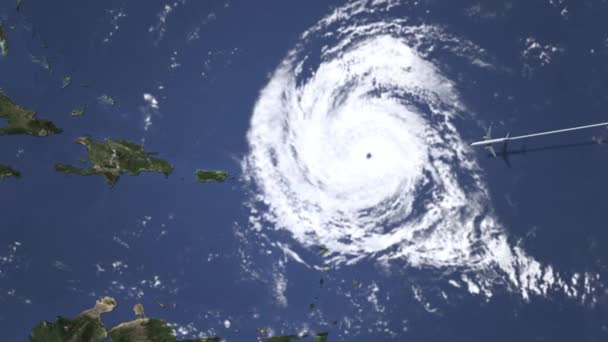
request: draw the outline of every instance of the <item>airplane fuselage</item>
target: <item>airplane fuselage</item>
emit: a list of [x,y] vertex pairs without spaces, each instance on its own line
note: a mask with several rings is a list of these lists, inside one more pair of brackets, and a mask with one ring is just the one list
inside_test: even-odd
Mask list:
[[484,146],[488,147],[498,143],[507,142],[513,140],[524,139],[541,136],[561,133],[578,130],[586,129],[594,127],[608,127],[608,122],[603,122],[603,123],[581,126],[563,129],[556,130],[537,133],[510,137],[508,134],[506,137],[491,139],[490,136],[490,129],[484,140],[475,142],[470,145],[472,146]]
[[480,141],[472,143],[470,146],[482,146],[505,142],[511,139],[511,138],[504,137],[502,138],[498,138]]

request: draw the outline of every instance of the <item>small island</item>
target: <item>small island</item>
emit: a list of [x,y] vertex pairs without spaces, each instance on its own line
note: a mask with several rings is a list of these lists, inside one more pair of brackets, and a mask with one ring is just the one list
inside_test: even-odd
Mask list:
[[106,94],[101,94],[97,99],[99,103],[99,104],[107,106],[111,106],[110,107],[115,105],[115,100],[110,96]]
[[222,171],[208,170],[197,170],[195,173],[197,181],[202,182],[223,182],[228,178],[228,174],[227,173]]
[[72,77],[68,75],[69,76],[65,76],[62,81],[61,89],[64,89],[68,87],[72,82]]
[[0,127],[0,135],[7,135],[24,134],[39,137],[43,137],[61,133],[62,129],[56,127],[53,122],[46,120],[41,120],[36,118],[36,113],[28,110],[16,104],[0,89],[0,118],[8,120],[8,125],[4,127]]
[[20,172],[10,166],[6,165],[0,164],[0,179],[8,178],[12,177],[16,178],[20,178],[21,176]]
[[84,106],[73,109],[70,113],[71,116],[82,116],[85,114],[87,107],[85,104]]
[[86,176],[91,175],[102,175],[106,180],[110,187],[113,187],[118,180],[123,174],[133,175],[138,175],[142,172],[158,172],[164,174],[166,177],[173,172],[173,166],[166,161],[158,158],[151,157],[156,152],[146,152],[143,145],[136,144],[125,140],[116,140],[108,139],[104,141],[96,141],[89,137],[80,137],[75,142],[86,147],[88,152],[88,161],[94,165],[92,167],[84,168],[59,163],[55,165],[55,170],[62,173],[69,174],[74,174]]

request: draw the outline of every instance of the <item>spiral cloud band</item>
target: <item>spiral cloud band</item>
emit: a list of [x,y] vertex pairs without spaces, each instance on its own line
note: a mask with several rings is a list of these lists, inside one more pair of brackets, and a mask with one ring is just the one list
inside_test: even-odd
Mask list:
[[[377,11],[390,11],[396,1],[378,2],[372,6],[356,2],[337,10],[302,35],[301,40],[274,72],[255,105],[247,138],[251,149],[243,162],[244,177],[258,189],[250,203],[253,209],[259,203],[268,208],[264,211],[252,210],[252,221],[263,221],[266,228],[288,231],[303,246],[324,246],[331,252],[330,261],[336,264],[352,264],[363,258],[383,260],[400,259],[413,266],[464,270],[478,275],[462,277],[471,292],[489,292],[496,281],[496,274],[504,275],[504,284],[519,290],[526,299],[530,293],[545,294],[551,289],[560,288],[573,296],[579,287],[589,292],[591,275],[576,275],[577,279],[565,281],[549,266],[542,266],[516,246],[510,246],[503,229],[494,217],[485,183],[472,151],[461,137],[456,127],[456,120],[472,119],[458,93],[457,84],[446,76],[445,67],[431,57],[444,54],[475,67],[488,67],[483,50],[470,42],[456,38],[433,26],[412,24],[405,20],[372,20]],[[493,277],[484,277],[490,271]]]

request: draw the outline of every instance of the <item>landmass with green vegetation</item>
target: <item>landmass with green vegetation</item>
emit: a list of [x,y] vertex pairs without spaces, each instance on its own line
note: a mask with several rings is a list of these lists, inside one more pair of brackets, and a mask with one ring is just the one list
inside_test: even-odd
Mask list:
[[16,178],[20,178],[21,176],[20,172],[10,166],[6,165],[0,164],[0,179],[8,178],[12,177]]
[[42,137],[61,133],[62,129],[56,127],[53,122],[46,120],[41,120],[36,118],[36,113],[28,110],[16,104],[0,89],[0,119],[6,119],[8,122],[7,126],[0,127],[0,135],[5,135],[26,134],[39,137]]
[[71,116],[82,116],[85,114],[87,107],[86,105],[84,106],[73,109],[70,113]]
[[178,340],[176,337],[172,327],[161,319],[151,318],[136,318],[135,320],[122,323],[110,330],[109,333],[112,342],[130,342],[134,341],[149,342],[157,342],[155,341],[164,342],[220,342],[223,340],[218,337],[201,338],[186,340]]
[[38,57],[30,53],[30,59],[33,63],[38,65],[49,72],[50,75],[54,75],[54,71],[53,67],[46,56]]
[[229,175],[225,172],[221,171],[209,170],[197,170],[195,173],[197,181],[202,182],[223,182],[227,179]]
[[[121,323],[107,331],[101,319],[101,315],[111,311],[117,306],[117,302],[111,297],[105,297],[98,300],[93,308],[85,311],[71,320],[60,316],[55,322],[43,321],[33,328],[30,334],[30,342],[104,342],[108,336],[111,342],[222,342],[221,338],[216,336],[183,340],[178,340],[174,330],[170,325],[161,319],[145,317],[143,304],[135,304],[133,308],[135,319],[130,321]],[[260,337],[258,341],[275,342],[290,342],[306,338],[314,338],[315,342],[327,342],[328,333],[324,333]],[[256,329],[259,334],[268,334],[271,328],[266,327]]]
[[55,165],[55,170],[67,174],[76,174],[85,176],[92,175],[102,175],[110,186],[113,187],[120,177],[125,174],[132,175],[138,175],[142,172],[158,172],[167,176],[173,172],[173,166],[166,161],[152,156],[158,154],[154,152],[146,152],[143,145],[136,144],[125,140],[114,140],[108,139],[104,141],[96,141],[89,137],[80,137],[75,142],[86,147],[88,152],[88,161],[94,165],[91,167],[83,168],[61,163]]
[[137,303],[134,307],[136,319],[131,321],[122,323],[107,331],[101,319],[101,314],[112,311],[117,304],[112,297],[104,297],[96,302],[95,307],[85,311],[73,319],[58,317],[55,323],[44,321],[32,329],[30,336],[30,342],[104,342],[108,336],[112,342],[218,342],[223,341],[218,337],[201,338],[186,340],[178,340],[172,327],[161,319],[143,317],[143,305]]
[[30,339],[31,342],[79,342],[83,341],[94,342],[103,342],[107,337],[107,332],[101,318],[101,314],[112,311],[117,304],[113,298],[109,297],[105,297],[98,300],[93,308],[83,312],[73,319],[70,319],[59,316],[55,322],[43,321],[31,330]]
[[114,106],[115,104],[115,100],[110,96],[106,94],[103,94],[97,98],[98,102],[102,105],[109,106]]
[[3,56],[7,56],[8,54],[8,48],[7,37],[5,32],[1,20],[0,23],[0,51]]
[[173,172],[173,166],[166,161],[162,159],[152,157],[157,152],[146,152],[143,145],[139,145],[125,140],[114,140],[108,139],[104,141],[97,141],[87,137],[81,137],[76,139],[76,143],[83,145],[87,148],[89,161],[94,166],[86,168],[82,168],[66,164],[55,164],[55,170],[67,174],[75,174],[84,176],[95,175],[103,175],[110,186],[114,186],[120,177],[125,174],[133,176],[139,175],[142,172],[159,172],[163,174],[167,177]]
[[64,89],[68,87],[72,82],[72,77],[68,75],[63,78],[62,81],[61,89]]

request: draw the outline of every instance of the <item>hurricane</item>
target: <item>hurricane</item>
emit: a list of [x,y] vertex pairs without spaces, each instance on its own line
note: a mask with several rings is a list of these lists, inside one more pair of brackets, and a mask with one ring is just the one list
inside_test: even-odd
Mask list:
[[489,295],[498,283],[519,293],[526,299],[533,295],[545,295],[554,290],[579,298],[594,291],[592,284],[599,276],[589,273],[576,273],[566,276],[530,256],[516,243],[511,242],[508,232],[493,209],[486,179],[462,127],[474,125],[481,132],[478,116],[459,92],[459,79],[451,77],[454,63],[473,69],[493,69],[493,58],[473,42],[453,34],[441,25],[390,15],[394,10],[408,2],[386,1],[352,2],[336,9],[304,33],[270,76],[253,109],[247,139],[250,148],[242,163],[245,181],[257,190],[250,197],[252,229],[286,232],[304,248],[327,248],[327,263],[347,267],[364,259],[386,262],[399,259],[411,267],[461,272],[469,291]]

